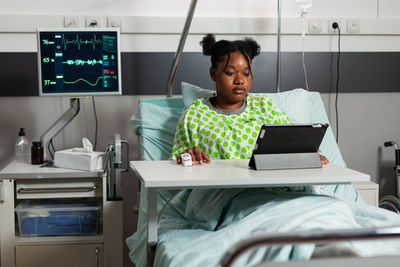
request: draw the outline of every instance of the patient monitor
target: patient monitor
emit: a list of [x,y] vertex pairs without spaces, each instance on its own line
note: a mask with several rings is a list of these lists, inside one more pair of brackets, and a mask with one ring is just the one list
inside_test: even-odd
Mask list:
[[119,42],[119,29],[38,29],[38,56],[39,78],[39,93],[41,96],[48,95],[85,96],[102,95],[121,95],[121,89],[120,55]]
[[119,29],[97,29],[90,28],[86,29],[38,29],[37,33],[38,49],[38,58],[39,92],[40,96],[70,96],[70,108],[41,135],[40,140],[46,148],[46,142],[50,140],[47,145],[47,149],[50,155],[52,155],[50,148],[52,138],[62,131],[67,124],[79,113],[80,106],[78,97],[104,95],[121,95],[122,90],[121,85],[121,79]]

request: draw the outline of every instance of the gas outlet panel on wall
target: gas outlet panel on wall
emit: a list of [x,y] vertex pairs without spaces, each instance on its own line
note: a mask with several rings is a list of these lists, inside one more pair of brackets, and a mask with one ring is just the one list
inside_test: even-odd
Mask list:
[[85,27],[90,28],[99,28],[106,27],[106,17],[98,16],[86,16],[85,23]]
[[347,19],[346,26],[346,32],[349,34],[356,34],[360,32],[360,20],[358,19]]
[[64,19],[64,27],[67,28],[78,28],[82,27],[81,17],[77,16],[65,16]]

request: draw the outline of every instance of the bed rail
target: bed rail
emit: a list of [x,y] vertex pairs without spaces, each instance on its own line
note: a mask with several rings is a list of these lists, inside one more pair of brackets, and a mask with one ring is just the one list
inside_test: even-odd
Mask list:
[[366,240],[381,239],[400,238],[400,226],[392,226],[394,227],[372,228],[337,230],[304,232],[281,233],[275,234],[266,234],[264,233],[254,234],[237,243],[226,252],[221,259],[218,266],[225,267],[231,266],[235,260],[245,252],[253,248],[262,246],[271,245],[293,244],[310,243],[322,243],[353,240]]

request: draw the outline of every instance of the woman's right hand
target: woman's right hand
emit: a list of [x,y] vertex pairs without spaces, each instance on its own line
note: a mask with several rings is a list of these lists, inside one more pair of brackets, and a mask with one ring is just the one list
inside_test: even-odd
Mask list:
[[196,165],[196,161],[197,162],[201,165],[205,162],[209,163],[211,161],[209,156],[199,148],[196,146],[184,150],[182,153],[179,154],[177,158],[177,162],[178,164],[182,163],[181,156],[181,154],[185,153],[189,153],[191,155],[192,161],[192,165]]

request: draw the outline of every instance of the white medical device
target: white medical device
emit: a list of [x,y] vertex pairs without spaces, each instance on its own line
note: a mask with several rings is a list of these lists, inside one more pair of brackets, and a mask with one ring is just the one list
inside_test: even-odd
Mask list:
[[181,156],[182,164],[185,168],[186,167],[192,166],[192,159],[190,154],[188,153],[184,153],[179,156]]
[[312,5],[312,0],[296,0],[296,3],[301,10],[302,15],[307,13],[307,9],[311,7]]

